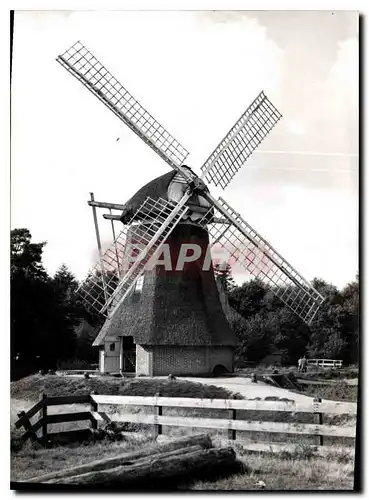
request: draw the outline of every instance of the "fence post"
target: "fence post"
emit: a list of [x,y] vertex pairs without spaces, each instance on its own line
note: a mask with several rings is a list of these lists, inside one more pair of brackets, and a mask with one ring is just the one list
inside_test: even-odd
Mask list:
[[40,416],[42,419],[42,438],[46,443],[47,437],[47,396],[44,392],[41,396],[41,400],[43,400],[44,404],[40,412]]
[[[97,403],[93,400],[91,396],[92,396],[97,393],[94,391],[93,390],[90,394],[90,410],[92,412],[97,412],[98,410],[98,403]],[[91,429],[97,430],[98,426],[98,424],[97,420],[93,417],[91,415]]]
[[[233,429],[229,429],[228,432],[228,439],[231,440],[236,440],[236,430]],[[236,411],[238,411],[234,409],[230,409],[229,411],[228,409],[229,419],[234,420],[236,420]]]
[[[319,404],[317,403],[321,403],[322,399],[320,398],[314,398],[313,402],[314,422],[314,423],[319,425],[323,424],[323,413],[319,411]],[[322,446],[323,444],[323,436],[321,435],[316,435],[315,438],[315,444],[318,445]]]
[[[162,425],[158,424],[154,424],[154,439],[157,439],[158,436],[162,434]],[[154,415],[159,416],[163,415],[162,414],[162,406],[156,405],[154,407]],[[156,397],[160,397],[161,395],[160,393],[156,393],[155,395]]]

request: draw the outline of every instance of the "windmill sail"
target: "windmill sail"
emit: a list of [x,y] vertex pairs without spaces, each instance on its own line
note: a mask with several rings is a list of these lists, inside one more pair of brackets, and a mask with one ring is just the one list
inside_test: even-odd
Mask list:
[[212,182],[216,186],[220,186],[224,189],[229,183],[237,172],[256,148],[272,129],[282,116],[279,112],[268,99],[262,91],[247,109],[205,162],[201,168],[204,176],[208,182]]
[[209,219],[206,215],[201,222],[202,227],[207,227],[210,236],[212,245],[218,244],[224,247],[229,255],[249,273],[270,285],[276,296],[280,299],[294,312],[307,323],[310,324],[324,299],[282,256],[221,198],[217,201],[208,195],[212,200],[219,213],[231,222],[231,224],[208,224]]
[[167,130],[158,123],[146,109],[141,106],[138,102],[118,81],[81,43],[77,42],[64,53],[57,57],[57,61],[74,76],[96,96],[164,160],[174,169],[181,170],[181,166],[189,153]]
[[87,303],[91,307],[100,313],[104,313],[111,318],[137,280],[143,273],[146,265],[153,256],[158,252],[169,235],[188,209],[185,205],[190,196],[190,192],[187,192],[177,205],[161,198],[154,200],[148,196],[139,209],[134,215],[123,231],[119,234],[114,243],[105,253],[89,274],[87,279],[79,290],[80,295]]

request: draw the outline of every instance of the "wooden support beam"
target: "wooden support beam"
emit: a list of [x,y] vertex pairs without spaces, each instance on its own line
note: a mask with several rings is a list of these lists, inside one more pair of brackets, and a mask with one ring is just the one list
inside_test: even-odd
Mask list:
[[[103,218],[108,220],[112,220],[119,221],[121,216],[116,214],[103,214]],[[214,217],[212,221],[212,223],[228,225],[231,223],[228,220]]]
[[120,217],[121,217],[120,215],[112,214],[103,214],[103,218],[109,220],[113,220],[120,221]]
[[106,202],[98,202],[94,200],[91,200],[87,202],[89,206],[99,208],[104,208],[118,210],[123,210],[125,209],[125,205]]

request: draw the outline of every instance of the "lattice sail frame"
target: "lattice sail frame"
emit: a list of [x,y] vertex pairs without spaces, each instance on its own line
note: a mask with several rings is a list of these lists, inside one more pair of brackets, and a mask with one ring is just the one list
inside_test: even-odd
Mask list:
[[120,233],[116,239],[89,273],[87,278],[78,291],[82,299],[92,308],[98,312],[112,317],[137,280],[143,273],[151,258],[159,252],[169,235],[189,208],[185,204],[190,196],[190,191],[177,203],[172,203],[161,198],[154,200],[148,196],[139,209]]
[[276,109],[263,92],[261,92],[239,119],[201,167],[202,175],[207,181],[212,183],[216,186],[221,186],[224,190],[233,178],[252,153],[273,128],[283,115]]
[[274,293],[281,300],[295,313],[309,325],[325,298],[315,290],[308,281],[304,278],[262,237],[237,213],[220,197],[215,205],[219,214],[225,216],[233,224],[208,224],[212,216],[211,211],[200,221],[200,225],[208,230],[211,245],[219,244],[249,273],[271,286]]
[[120,83],[93,55],[82,43],[78,41],[62,54],[58,56],[56,60],[75,77],[112,111],[165,161],[173,168],[179,170],[189,153],[170,133],[155,120],[152,116]]

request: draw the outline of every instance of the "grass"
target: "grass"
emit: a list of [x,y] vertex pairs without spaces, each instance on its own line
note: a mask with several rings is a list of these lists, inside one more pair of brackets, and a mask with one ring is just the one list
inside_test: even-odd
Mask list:
[[[340,456],[323,458],[316,457],[311,447],[297,446],[295,453],[265,454],[256,454],[247,452],[235,445],[236,457],[244,464],[246,472],[225,478],[212,481],[197,481],[181,485],[179,489],[192,490],[259,490],[258,481],[264,481],[267,490],[349,490],[353,488],[353,461],[345,456],[340,461]],[[38,449],[29,443],[20,451],[12,455],[12,481],[26,480],[35,476],[52,472],[57,469],[61,469],[80,465],[91,461],[110,457],[151,444],[149,439],[144,439],[138,443],[122,442],[124,443],[101,442],[87,445],[67,446],[50,449]],[[156,444],[158,451],[160,451],[160,445]]]
[[[249,454],[241,458],[247,468],[248,472],[212,482],[208,481],[197,481],[191,485],[189,489],[206,491],[213,490],[221,491],[232,490],[258,490],[262,489],[269,490],[353,490],[353,463],[341,463],[337,461],[301,456],[290,457],[279,454],[270,455],[260,454]],[[265,484],[265,488],[259,485],[259,480]]]
[[[25,480],[37,476],[52,472],[56,470],[81,465],[93,461],[111,457],[133,450],[138,449],[146,445],[150,440],[149,436],[145,439],[141,439],[139,443],[130,441],[119,442],[103,441],[92,444],[91,443],[62,446],[57,448],[45,449],[33,444],[29,441],[19,452],[12,454],[11,461],[11,477],[13,481]],[[160,449],[160,444],[157,448]]]
[[359,370],[358,368],[349,367],[341,369],[323,369],[315,367],[310,367],[306,373],[297,373],[298,378],[305,379],[315,380],[319,379],[324,380],[349,379],[357,378]]
[[272,374],[276,369],[279,374],[286,374],[290,372],[294,373],[296,377],[303,379],[317,380],[318,379],[326,380],[343,379],[348,379],[357,378],[359,370],[356,366],[350,366],[340,369],[323,369],[323,368],[310,365],[307,372],[303,373],[298,372],[296,366],[278,366],[271,365],[267,366],[258,366],[235,369],[237,374],[245,376],[251,376],[252,373],[261,374]]
[[158,393],[165,397],[184,397],[199,398],[222,399],[243,399],[241,395],[216,386],[180,380],[132,378],[98,377],[92,377],[88,379],[80,377],[49,375],[43,376],[36,374],[11,383],[11,397],[17,399],[30,400],[35,402],[39,400],[41,394],[45,393],[49,396],[80,395],[94,391],[98,394],[111,395],[152,396]]
[[357,402],[357,386],[348,385],[345,381],[341,380],[336,383],[332,385],[303,385],[303,393],[309,396],[315,397],[319,397],[323,399],[338,401]]

